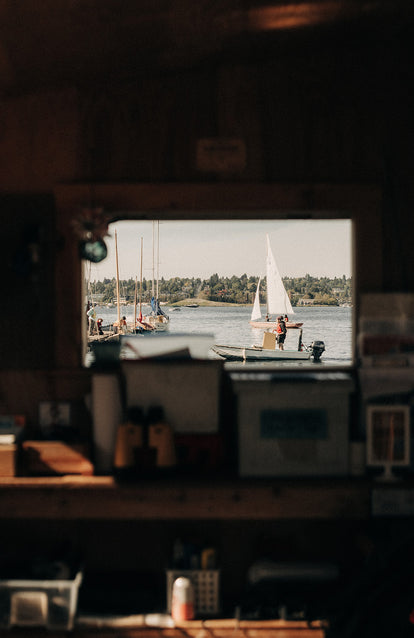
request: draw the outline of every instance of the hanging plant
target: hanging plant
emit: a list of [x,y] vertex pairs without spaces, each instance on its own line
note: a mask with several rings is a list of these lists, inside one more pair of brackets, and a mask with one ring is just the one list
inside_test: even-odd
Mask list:
[[107,247],[103,237],[109,236],[108,228],[109,226],[109,218],[102,208],[83,208],[77,217],[73,220],[72,224],[75,232],[79,239],[79,252],[81,258],[96,263],[98,263],[107,257]]

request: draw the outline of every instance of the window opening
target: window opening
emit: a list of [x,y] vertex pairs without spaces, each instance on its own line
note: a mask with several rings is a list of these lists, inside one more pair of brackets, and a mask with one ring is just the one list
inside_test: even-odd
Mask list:
[[[347,366],[352,364],[353,338],[352,222],[348,219],[322,220],[266,220],[158,221],[124,220],[111,224],[106,242],[108,251],[107,258],[98,264],[85,262],[85,312],[87,316],[88,348],[84,365],[90,365],[92,344],[104,340],[106,333],[116,332],[135,337],[168,335],[177,337],[184,334],[194,336],[211,335],[211,344],[260,349],[275,340],[276,346],[269,346],[278,351],[277,316],[288,314],[288,329],[283,348],[285,352],[302,348],[303,353],[315,342],[323,342],[324,350],[319,362],[324,366]],[[248,361],[226,359],[227,367],[252,364],[267,367],[312,366],[316,358],[291,358]],[[275,310],[270,305],[272,296],[278,290],[285,293],[288,305]],[[267,265],[273,257],[273,273],[280,275],[280,282],[272,281]],[[207,357],[215,358],[221,355],[209,348]],[[254,315],[255,300],[261,309]],[[129,356],[133,356],[133,349],[129,347]]]

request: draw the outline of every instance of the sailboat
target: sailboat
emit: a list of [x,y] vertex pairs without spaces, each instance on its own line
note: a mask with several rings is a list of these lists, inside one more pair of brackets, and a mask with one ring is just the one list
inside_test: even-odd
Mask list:
[[[267,288],[266,293],[267,297],[266,302],[266,318],[262,320],[262,315],[260,305],[260,290],[261,278],[259,277],[256,293],[251,315],[250,325],[256,328],[275,329],[277,324],[277,316],[293,315],[294,313],[290,300],[285,288],[272,252],[270,244],[269,235],[267,234],[266,282]],[[304,323],[298,322],[286,321],[286,328],[300,328]],[[275,315],[274,321],[270,319],[271,315]]]
[[155,242],[154,221],[153,224],[153,271],[152,288],[151,309],[151,313],[143,318],[145,323],[149,324],[151,326],[157,331],[164,331],[168,329],[169,325],[169,318],[160,307],[159,298],[159,222],[157,222],[157,273],[156,290],[155,287],[155,259],[154,254]]
[[[325,349],[324,341],[313,341],[310,346],[304,346],[302,339],[302,323],[286,321],[286,327],[291,328],[298,328],[298,340],[296,349],[277,349],[277,339],[274,329],[278,321],[261,320],[261,312],[259,300],[261,278],[259,278],[250,323],[253,327],[269,329],[263,332],[263,342],[261,346],[256,345],[248,346],[215,344],[211,349],[218,356],[229,361],[235,361],[268,362],[286,360],[305,360],[313,358],[315,362],[319,361]],[[266,267],[267,289],[267,317],[271,313],[279,316],[293,313],[292,306],[284,286],[271,250],[269,238],[267,234],[267,254]]]
[[102,319],[95,319],[96,328],[92,333],[88,335],[88,344],[92,346],[97,343],[108,341],[119,341],[119,334],[127,328],[123,327],[122,331],[120,327],[123,323],[120,317],[120,304],[119,281],[118,251],[117,244],[117,233],[115,229],[115,245],[116,267],[116,286],[117,298],[118,320],[111,325],[113,326],[102,326]]
[[139,314],[137,317],[137,277],[136,279],[135,290],[134,303],[135,333],[145,332],[149,331],[153,331],[155,328],[144,320],[142,313],[142,288],[143,284],[142,277],[143,247],[143,238],[141,237],[140,264],[140,277],[139,300]]

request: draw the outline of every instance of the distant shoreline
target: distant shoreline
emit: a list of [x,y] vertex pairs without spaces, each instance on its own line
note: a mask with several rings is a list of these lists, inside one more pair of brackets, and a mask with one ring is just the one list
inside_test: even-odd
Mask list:
[[247,304],[231,303],[212,301],[201,298],[188,298],[171,304],[166,304],[170,307],[185,307],[191,305],[197,305],[201,307],[224,307],[222,306],[231,307],[248,307],[252,304]]
[[[252,308],[252,303],[245,304],[235,303],[231,303],[212,301],[200,298],[188,298],[171,304],[167,303],[166,305],[169,307],[186,307],[190,305],[192,306],[196,305],[200,307],[241,307]],[[313,304],[306,306],[294,306],[294,308],[301,308],[299,309],[322,307],[341,307],[339,306],[332,306],[328,304]]]

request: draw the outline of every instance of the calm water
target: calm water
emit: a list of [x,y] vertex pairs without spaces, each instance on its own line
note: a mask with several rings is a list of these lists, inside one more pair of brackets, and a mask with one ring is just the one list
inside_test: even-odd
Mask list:
[[[224,345],[234,345],[249,346],[253,344],[261,345],[263,336],[263,330],[252,328],[248,322],[250,318],[251,307],[214,307],[182,308],[178,311],[164,306],[164,311],[170,316],[169,334],[179,333],[204,334],[214,334],[214,343]],[[318,307],[316,308],[295,308],[295,314],[289,317],[293,320],[303,322],[303,344],[308,345],[315,340],[324,340],[326,350],[322,356],[322,365],[341,366],[350,364],[352,360],[352,309],[339,307]],[[117,319],[117,308],[97,307],[97,316],[103,318],[103,324],[109,323]],[[285,345],[285,349],[296,349],[298,331],[290,329]],[[125,315],[129,321],[133,320],[133,306],[128,306],[121,309],[121,316]],[[286,361],[276,364],[286,366],[299,365],[309,365],[309,362],[290,362]],[[151,338],[150,334],[143,338]],[[260,365],[270,365],[266,363]]]

